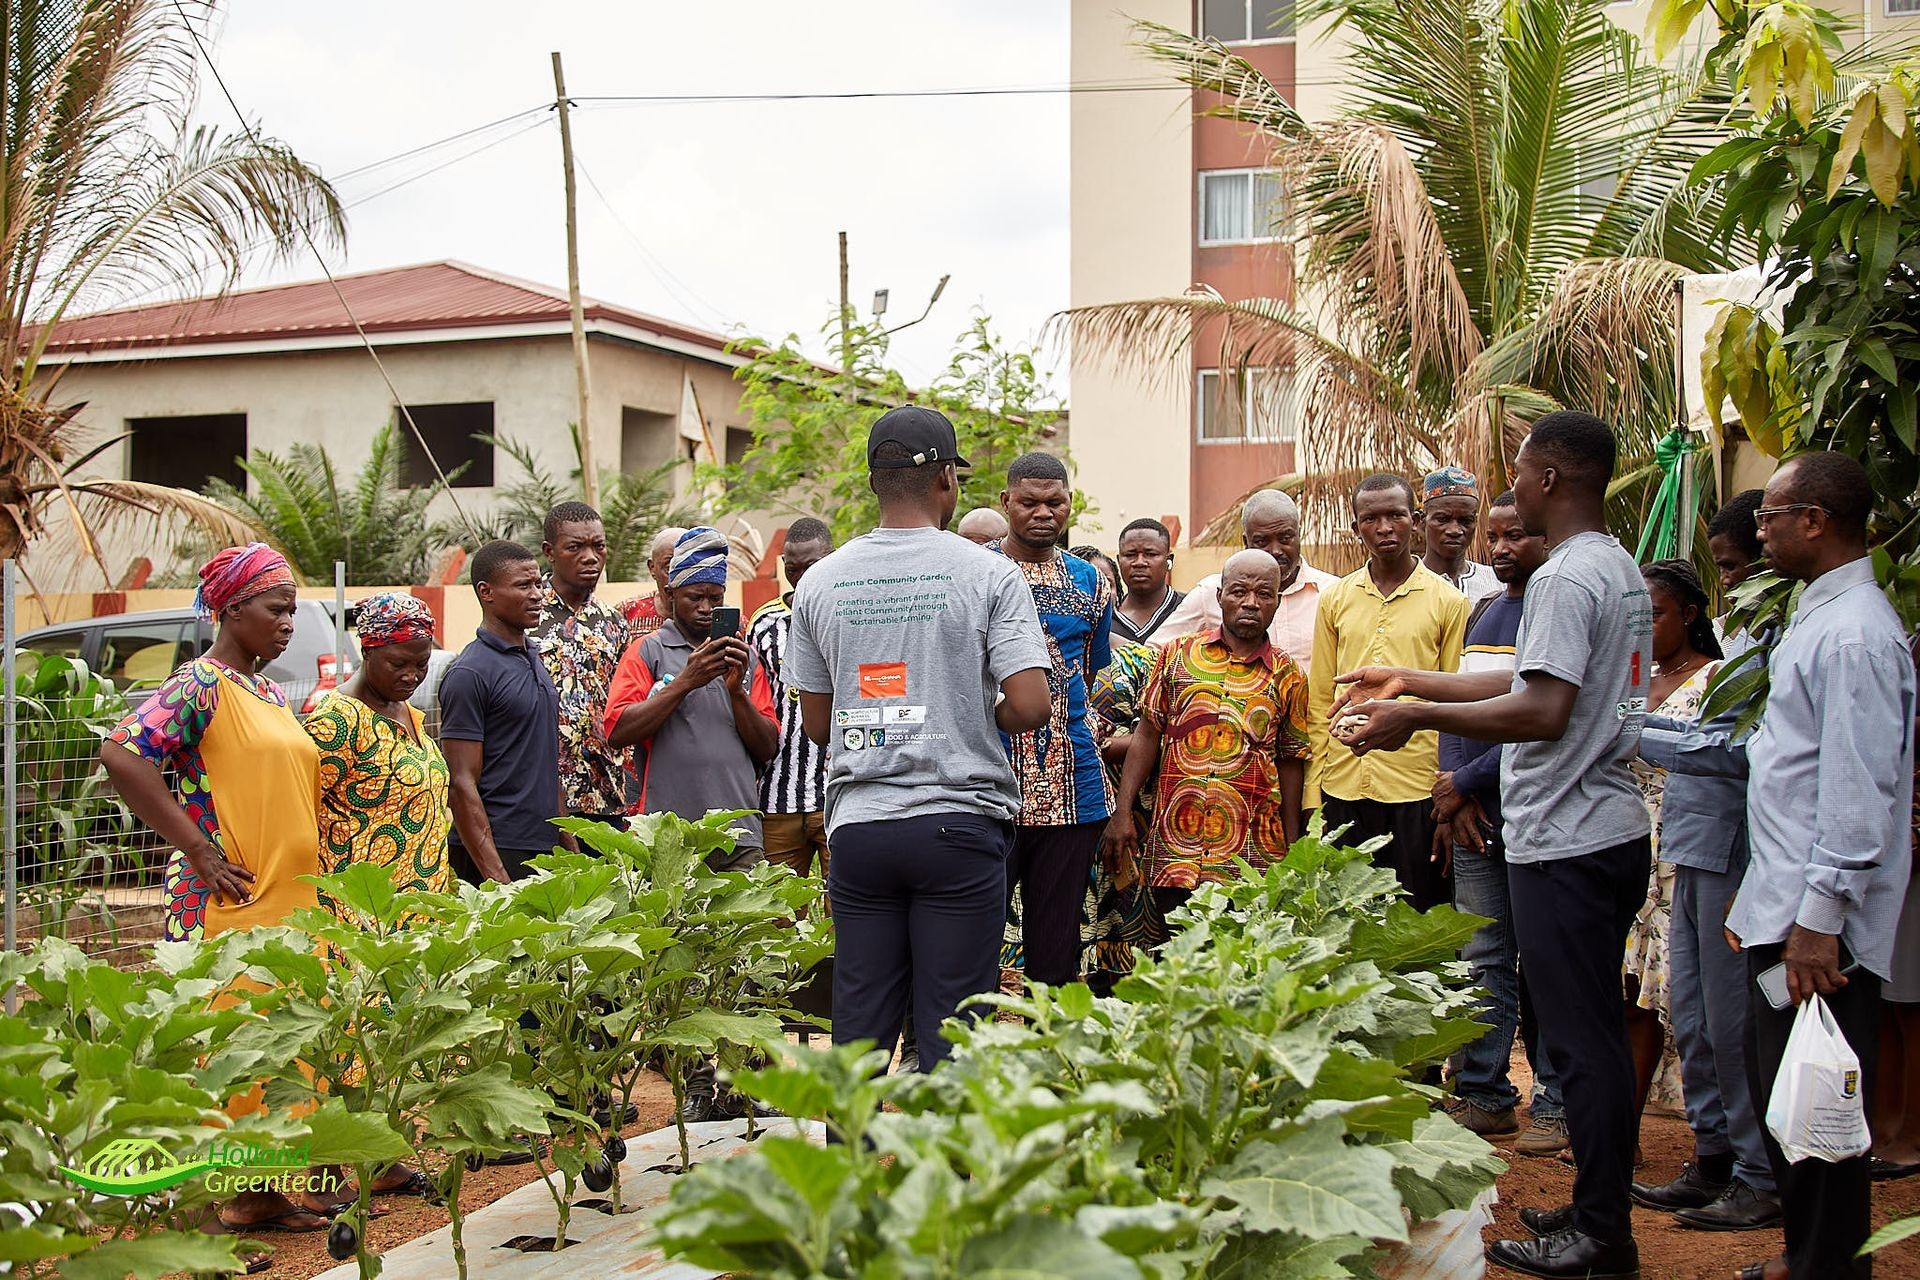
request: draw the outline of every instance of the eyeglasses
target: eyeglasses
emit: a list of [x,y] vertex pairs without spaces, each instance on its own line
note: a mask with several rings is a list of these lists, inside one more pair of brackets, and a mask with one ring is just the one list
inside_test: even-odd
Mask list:
[[1831,516],[1830,511],[1821,504],[1804,502],[1785,504],[1777,506],[1756,508],[1753,514],[1757,528],[1764,528],[1770,518],[1777,515],[1799,510],[1819,510]]

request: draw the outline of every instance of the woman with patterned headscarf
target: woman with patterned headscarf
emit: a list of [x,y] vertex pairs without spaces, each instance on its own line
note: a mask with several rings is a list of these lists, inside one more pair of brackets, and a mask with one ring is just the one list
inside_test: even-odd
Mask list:
[[425,604],[410,595],[387,593],[360,601],[354,616],[363,665],[306,720],[305,729],[320,750],[320,857],[322,872],[333,873],[354,862],[369,862],[389,869],[397,891],[450,892],[455,882],[446,854],[451,823],[448,767],[438,747],[425,732],[422,715],[407,702],[426,675],[433,647],[434,618]]
[[[196,608],[220,629],[209,652],[182,665],[108,736],[101,753],[109,777],[132,811],[176,850],[167,866],[164,938],[177,941],[283,921],[296,909],[317,905],[314,886],[301,878],[318,872],[318,753],[293,714],[279,685],[254,673],[282,653],[293,636],[296,601],[294,578],[284,556],[262,543],[224,549],[200,569]],[[176,791],[170,791],[164,770],[171,769]]]

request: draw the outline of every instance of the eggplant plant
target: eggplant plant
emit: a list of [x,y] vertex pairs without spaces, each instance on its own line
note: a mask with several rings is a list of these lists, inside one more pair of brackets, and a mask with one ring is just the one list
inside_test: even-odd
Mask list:
[[598,1025],[616,1064],[607,1089],[621,1111],[648,1062],[658,1063],[673,1089],[681,1170],[693,1164],[685,1125],[680,1115],[689,1068],[710,1057],[725,1071],[742,1066],[753,1056],[780,1052],[784,1024],[800,1020],[790,1001],[813,967],[832,952],[831,927],[814,908],[824,890],[821,882],[766,863],[747,872],[715,872],[707,862],[710,853],[733,848],[732,825],[742,814],[718,811],[694,823],[666,813],[635,818],[629,831],[581,820],[559,821],[603,861],[622,868],[636,914],[655,913],[668,942],[648,967],[631,969],[602,994],[607,1008]]
[[[268,1109],[295,1112],[326,1102],[358,1117],[365,1141],[351,1160],[359,1195],[349,1217],[357,1229],[353,1250],[363,1279],[379,1274],[379,1258],[367,1247],[364,1229],[375,1179],[398,1161],[415,1161],[440,1189],[460,1237],[458,1194],[465,1154],[504,1152],[523,1134],[545,1132],[551,1099],[528,1078],[512,1012],[516,975],[510,961],[523,930],[483,926],[485,893],[466,887],[459,895],[397,894],[388,870],[359,863],[315,881],[335,909],[297,912],[290,927],[224,935],[199,945],[175,944],[191,957],[182,971],[237,974],[249,989],[242,998],[264,1016],[237,1029],[222,1048],[226,1056],[263,1075]],[[456,1265],[464,1276],[464,1244],[456,1247]]]
[[982,1000],[1004,1018],[946,1024],[955,1054],[931,1075],[871,1081],[878,1057],[846,1046],[738,1077],[738,1087],[794,1115],[820,1118],[843,1141],[821,1148],[799,1137],[771,1136],[729,1162],[700,1167],[675,1188],[657,1239],[670,1255],[715,1268],[777,1279],[905,1274],[935,1280],[1018,1270],[1022,1275],[1132,1277],[1370,1274],[1375,1242],[1407,1240],[1409,1221],[1467,1205],[1503,1168],[1485,1142],[1431,1109],[1423,1069],[1481,1033],[1457,950],[1481,921],[1444,907],[1420,915],[1402,901],[1392,873],[1373,867],[1365,852],[1327,846],[1315,832],[1264,873],[1244,866],[1240,883],[1202,889],[1175,918],[1176,936],[1102,1000],[1080,984]]

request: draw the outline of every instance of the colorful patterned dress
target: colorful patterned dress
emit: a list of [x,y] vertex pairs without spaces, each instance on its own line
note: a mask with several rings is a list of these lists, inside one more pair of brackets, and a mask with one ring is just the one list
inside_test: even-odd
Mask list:
[[1233,657],[1217,629],[1176,639],[1157,658],[1141,705],[1142,719],[1160,730],[1162,746],[1152,805],[1154,820],[1145,843],[1146,879],[1155,888],[1191,889],[1203,883],[1223,883],[1237,876],[1236,856],[1260,869],[1286,855],[1279,785],[1279,762],[1310,759],[1307,680],[1290,656],[1266,643],[1250,660]]
[[[1116,874],[1097,858],[1092,873],[1083,932],[1083,977],[1105,983],[1133,970],[1135,949],[1150,949],[1167,940],[1169,935],[1137,864]],[[1140,697],[1144,692],[1158,651],[1148,644],[1119,641],[1113,644],[1111,662],[1096,675],[1090,694],[1097,735],[1103,747],[1111,738],[1132,733],[1140,722]],[[1137,832],[1151,830],[1151,792],[1143,790],[1133,812]],[[1107,768],[1117,790],[1120,768],[1108,762]]]
[[397,892],[452,892],[455,880],[446,854],[451,823],[448,768],[437,745],[425,734],[422,714],[408,706],[414,734],[410,739],[400,726],[346,693],[333,693],[304,724],[320,753],[320,856],[322,872],[331,874],[352,863],[374,863],[391,871]]
[[[184,810],[206,836],[234,860],[246,864],[246,851],[230,848],[223,838],[215,803],[215,795],[230,785],[246,789],[251,781],[244,773],[233,779],[217,778],[202,748],[224,698],[249,694],[292,718],[284,691],[273,681],[234,669],[204,656],[182,665],[108,735],[108,740],[146,759],[165,772]],[[201,938],[205,928],[209,891],[180,850],[170,856],[164,876],[166,914],[162,926],[164,940],[179,941]],[[291,822],[307,797],[292,795],[281,798],[282,810]]]

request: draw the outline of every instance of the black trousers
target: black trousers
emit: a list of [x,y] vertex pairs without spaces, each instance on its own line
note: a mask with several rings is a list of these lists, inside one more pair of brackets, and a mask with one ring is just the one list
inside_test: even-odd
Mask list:
[[[1789,1165],[1770,1131],[1764,1130],[1764,1117],[1798,1008],[1774,1010],[1751,979],[1782,960],[1783,943],[1747,948],[1749,1018],[1747,1045],[1748,1078],[1784,1212],[1786,1253],[1791,1280],[1862,1280],[1871,1275],[1871,1259],[1853,1258],[1871,1232],[1870,1207],[1871,1189],[1869,1153],[1834,1164],[1814,1157]],[[1881,978],[1857,968],[1839,992],[1822,998],[1861,1064],[1861,1097],[1871,1099],[1876,1075],[1881,1011]],[[1842,967],[1851,962],[1843,946]]]
[[1349,828],[1339,841],[1351,847],[1383,835],[1391,840],[1372,854],[1374,865],[1393,870],[1417,910],[1424,911],[1438,904],[1452,904],[1451,879],[1431,857],[1435,827],[1430,799],[1393,803],[1363,799],[1351,800],[1325,795],[1322,811],[1325,828],[1330,831],[1343,825]]
[[956,813],[841,826],[831,834],[828,891],[836,930],[832,1035],[835,1045],[869,1039],[890,1050],[898,1036],[909,993],[922,1070],[931,1070],[951,1049],[937,1028],[975,995],[998,990],[1000,948],[1006,908],[1006,860],[1012,840],[1010,825],[976,813]]
[[1082,944],[1081,923],[1091,870],[1106,823],[1102,821],[1059,826],[1015,826],[1007,889],[1008,902],[1016,885],[1021,893],[1021,926],[1025,976],[1030,980],[1061,986],[1078,980]]
[[1519,951],[1550,1064],[1560,1078],[1569,1135],[1577,1167],[1573,1190],[1574,1223],[1581,1232],[1607,1242],[1621,1242],[1632,1238],[1630,1191],[1638,1126],[1632,1054],[1626,1033],[1621,965],[1627,931],[1646,896],[1651,860],[1650,838],[1644,837],[1572,858],[1532,863],[1509,863],[1509,893]]

